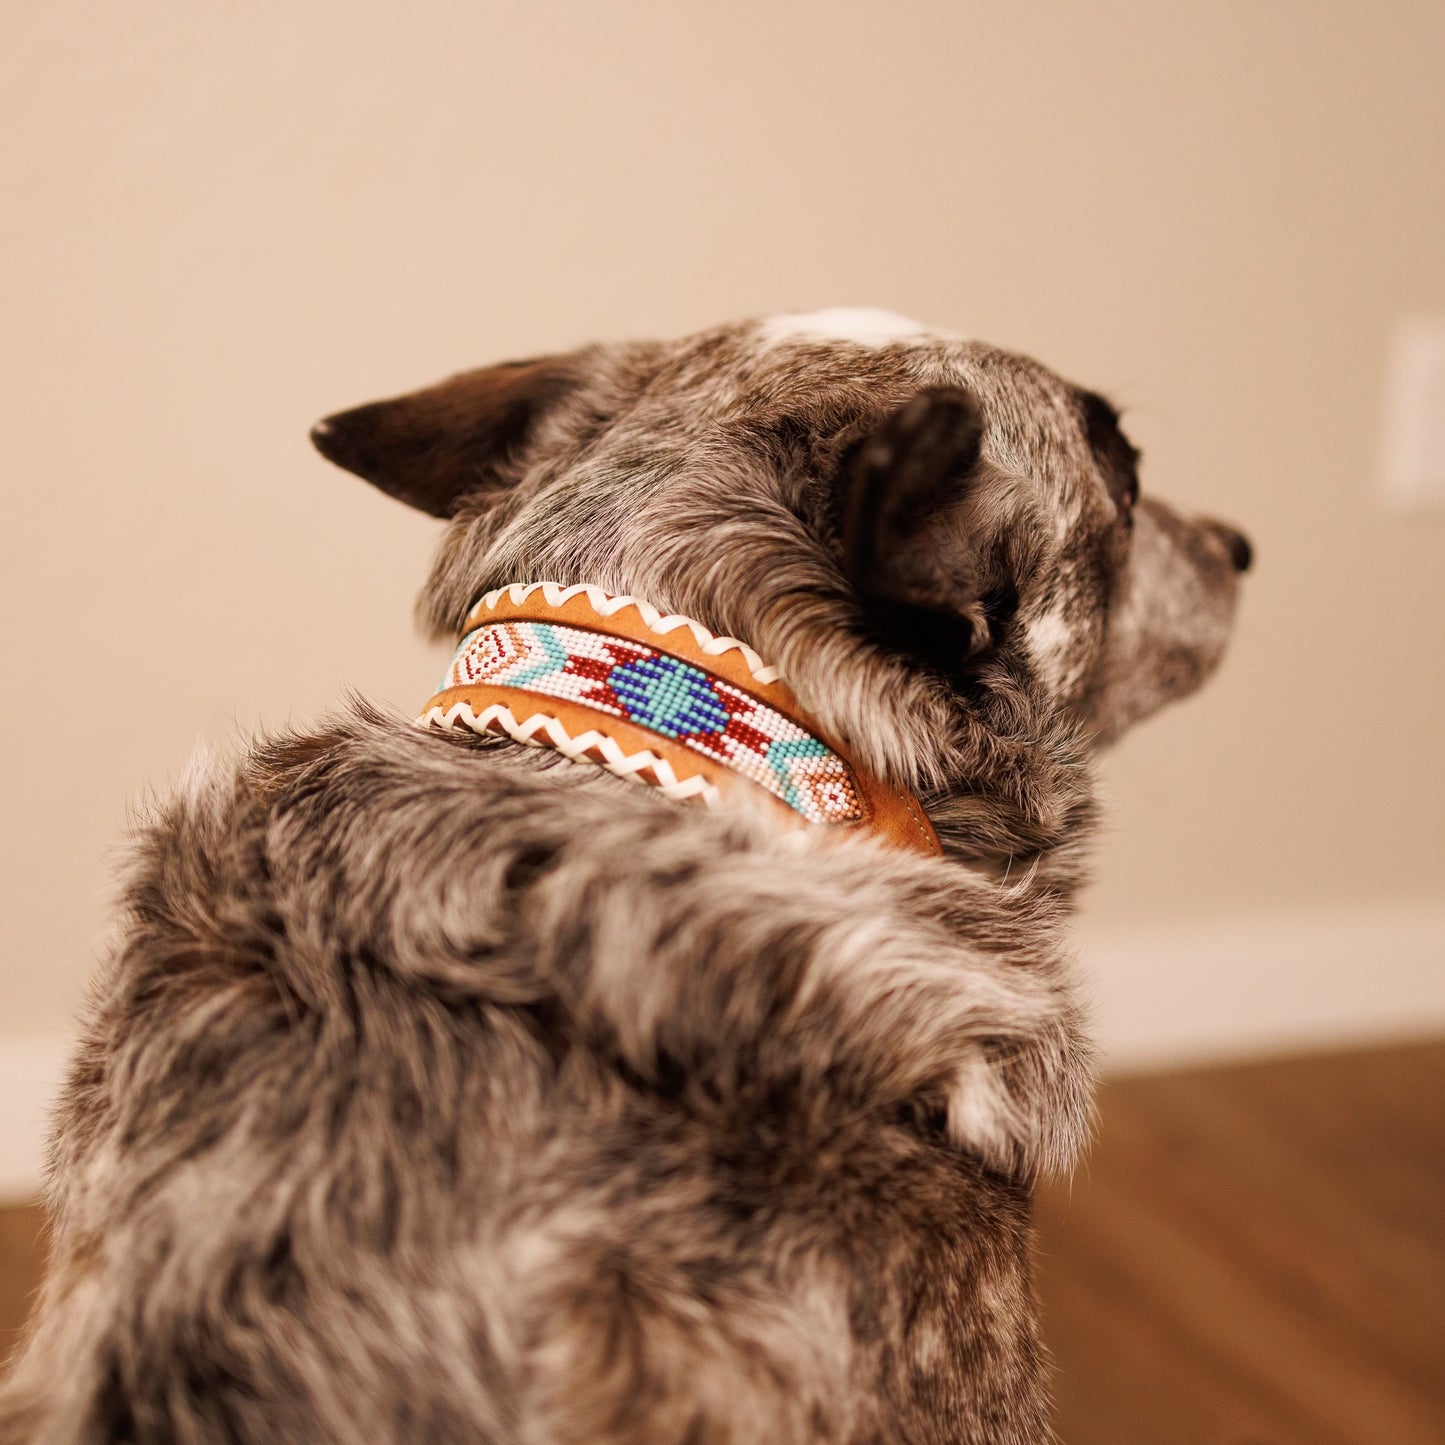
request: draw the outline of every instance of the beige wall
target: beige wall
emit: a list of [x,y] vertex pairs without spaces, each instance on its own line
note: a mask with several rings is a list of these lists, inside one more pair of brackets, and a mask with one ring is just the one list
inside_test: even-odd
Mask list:
[[1243,523],[1259,546],[1236,648],[1211,692],[1143,729],[1108,766],[1116,809],[1085,931],[1100,936],[1248,919],[1380,915],[1438,898],[1445,859],[1445,770],[1441,758],[1445,532],[1378,507],[1372,481],[1388,327],[1403,312],[1445,312],[1445,6],[1416,4],[819,4],[184,4],[132,1],[6,8],[0,126],[8,219],[3,231],[4,739],[7,764],[0,1036],[64,1027],[102,926],[101,879],[130,795],[175,777],[196,740],[314,715],[350,684],[408,708],[428,693],[440,659],[412,636],[408,612],[436,529],[312,456],[305,431],[319,414],[483,361],[599,337],[674,333],[735,315],[827,304],[880,304],[1033,353],[1123,400],[1147,456],[1145,486]]

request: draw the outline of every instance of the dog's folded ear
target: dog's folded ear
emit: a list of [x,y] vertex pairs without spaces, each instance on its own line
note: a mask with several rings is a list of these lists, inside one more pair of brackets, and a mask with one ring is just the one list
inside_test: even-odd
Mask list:
[[837,521],[844,566],[869,624],[883,639],[951,676],[991,640],[973,519],[981,477],[980,450],[985,421],[978,403],[968,391],[953,386],[922,391],[849,446],[842,460],[836,486]]
[[579,353],[504,363],[457,375],[434,386],[332,415],[313,427],[310,439],[327,459],[367,480],[391,496],[438,517],[452,517],[468,497],[509,487],[517,481],[527,444],[545,413],[577,387],[584,371]]

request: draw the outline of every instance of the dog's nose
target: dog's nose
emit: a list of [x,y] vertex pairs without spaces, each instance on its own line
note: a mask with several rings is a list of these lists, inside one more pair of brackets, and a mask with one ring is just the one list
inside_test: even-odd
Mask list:
[[1254,554],[1252,546],[1248,539],[1241,533],[1232,529],[1226,529],[1226,539],[1231,559],[1236,570],[1241,573],[1248,571],[1252,564]]
[[1224,543],[1235,570],[1241,573],[1248,571],[1252,564],[1254,553],[1251,543],[1244,535],[1233,528],[1218,522],[1211,522],[1211,526]]

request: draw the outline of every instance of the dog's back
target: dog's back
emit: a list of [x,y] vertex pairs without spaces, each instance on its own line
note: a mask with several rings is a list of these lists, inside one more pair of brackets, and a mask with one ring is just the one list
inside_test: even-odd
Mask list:
[[[877,847],[800,851],[750,820],[713,817],[482,742],[443,742],[361,710],[326,734],[274,743],[239,767],[200,774],[147,832],[130,880],[131,931],[106,975],[60,1125],[56,1256],[38,1334],[5,1395],[11,1436],[30,1411],[32,1439],[654,1441],[1040,1439],[1046,1422],[1041,1363],[1029,1299],[1026,1178],[1045,1153],[1072,1148],[1085,1105],[1071,1017],[1037,907]],[[996,1067],[1014,1058],[1021,1087],[977,1089],[960,1062]],[[981,1117],[949,1122],[951,1092]]]

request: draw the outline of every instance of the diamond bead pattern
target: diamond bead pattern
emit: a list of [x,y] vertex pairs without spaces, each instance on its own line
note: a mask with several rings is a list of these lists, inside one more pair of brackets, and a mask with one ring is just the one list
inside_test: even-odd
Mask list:
[[482,625],[465,636],[440,689],[479,683],[513,686],[582,704],[661,734],[744,775],[813,823],[850,823],[865,817],[857,785],[846,763],[822,741],[770,705],[690,663],[633,641],[563,624],[514,620]]

